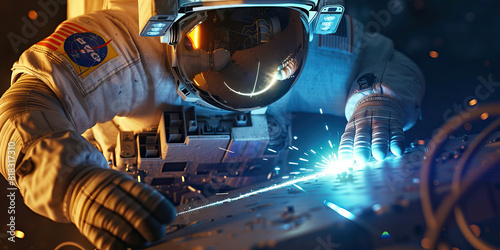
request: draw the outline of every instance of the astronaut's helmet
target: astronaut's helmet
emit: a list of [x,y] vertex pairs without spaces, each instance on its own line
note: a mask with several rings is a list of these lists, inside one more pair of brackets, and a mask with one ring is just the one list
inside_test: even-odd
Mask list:
[[173,73],[181,90],[180,95],[195,95],[209,105],[226,110],[246,111],[267,106],[284,96],[291,88],[297,80],[303,68],[307,56],[309,36],[307,30],[307,22],[304,15],[300,12],[291,8],[275,7],[259,7],[255,8],[241,7],[199,11],[186,16],[178,21],[178,43],[168,49]]
[[141,36],[160,36],[161,42],[167,44],[167,58],[178,88],[178,92],[184,100],[225,110],[246,111],[267,106],[284,96],[292,87],[297,80],[304,66],[307,54],[309,39],[313,37],[311,32],[324,35],[335,33],[344,11],[343,0],[169,0],[139,0],[139,23]]

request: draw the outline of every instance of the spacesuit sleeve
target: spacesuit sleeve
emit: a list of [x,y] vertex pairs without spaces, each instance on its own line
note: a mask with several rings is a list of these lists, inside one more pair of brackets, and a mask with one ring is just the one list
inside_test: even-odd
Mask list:
[[361,38],[360,49],[360,56],[357,75],[351,85],[346,104],[345,113],[347,120],[349,120],[357,106],[360,100],[369,95],[376,94],[388,95],[397,100],[403,110],[402,119],[402,123],[405,131],[412,127],[416,122],[420,115],[420,106],[425,89],[425,81],[422,73],[417,65],[406,56],[395,50],[392,41],[386,37],[377,33],[371,34],[365,32]]
[[19,189],[27,206],[35,212],[58,222],[70,222],[64,205],[65,194],[69,183],[78,170],[89,166],[105,168],[109,167],[103,155],[80,134],[100,122],[107,122],[117,115],[127,115],[147,100],[149,91],[133,91],[132,86],[142,87],[138,82],[146,82],[146,78],[139,78],[145,74],[140,71],[143,67],[132,67],[140,61],[140,56],[132,38],[126,25],[129,20],[118,21],[105,12],[84,16],[63,22],[53,34],[25,51],[13,68],[12,85],[0,100],[0,172],[11,184]]
[[106,161],[100,152],[75,131],[74,127],[66,116],[61,104],[50,88],[36,77],[25,74],[20,77],[3,96],[0,100],[0,125],[1,151],[2,165],[0,169],[3,175],[12,186],[17,186],[24,198],[26,205],[36,212],[58,222],[70,222],[65,216],[63,199],[73,172],[76,168],[90,166],[107,167]]

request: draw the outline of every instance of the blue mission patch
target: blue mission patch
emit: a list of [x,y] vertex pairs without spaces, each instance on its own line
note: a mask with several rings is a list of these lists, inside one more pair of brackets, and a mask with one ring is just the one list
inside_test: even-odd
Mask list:
[[74,62],[77,65],[85,67],[91,67],[96,66],[102,62],[106,57],[108,53],[107,42],[100,36],[94,33],[89,32],[85,33],[78,33],[70,35],[64,42],[64,50],[68,56],[70,60]]

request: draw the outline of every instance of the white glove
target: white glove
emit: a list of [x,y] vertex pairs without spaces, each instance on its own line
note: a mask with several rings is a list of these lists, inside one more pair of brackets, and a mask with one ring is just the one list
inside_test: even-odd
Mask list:
[[147,242],[159,240],[165,235],[167,224],[173,221],[176,215],[176,211],[172,204],[158,192],[152,188],[136,181],[126,174],[118,171],[93,167],[87,167],[80,169],[72,179],[65,197],[65,211],[68,217],[87,238],[99,249],[124,249],[128,246],[137,247],[145,247]]
[[371,154],[376,160],[383,160],[387,156],[389,148],[394,155],[400,156],[404,153],[405,147],[405,139],[401,117],[402,110],[399,104],[392,97],[383,95],[371,95],[360,100],[352,116],[346,126],[345,132],[341,138],[338,155],[341,162],[350,164],[354,161],[363,164],[369,160]]

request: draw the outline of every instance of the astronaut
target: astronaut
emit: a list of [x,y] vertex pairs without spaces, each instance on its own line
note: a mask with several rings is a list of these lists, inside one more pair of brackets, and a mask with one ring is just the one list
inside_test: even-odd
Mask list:
[[285,114],[293,112],[317,112],[321,108],[324,113],[347,117],[348,123],[340,143],[339,156],[343,161],[365,163],[372,156],[381,161],[391,152],[396,155],[404,153],[404,131],[413,126],[420,114],[420,104],[424,90],[424,79],[418,67],[408,58],[394,49],[392,42],[382,35],[366,33],[362,24],[346,15],[335,26],[336,34],[315,33],[325,1],[193,1],[153,1],[140,0],[138,9],[136,1],[107,1],[104,10],[72,18],[60,24],[53,34],[29,48],[14,65],[10,89],[0,98],[0,154],[2,175],[20,189],[28,208],[57,222],[72,222],[97,247],[103,249],[123,249],[127,246],[143,247],[165,235],[165,225],[175,220],[176,211],[172,204],[153,188],[135,181],[126,174],[108,168],[108,148],[115,144],[118,131],[148,131],[156,127],[163,109],[173,106],[196,106],[200,112],[219,114],[260,110],[286,125],[291,122]]

